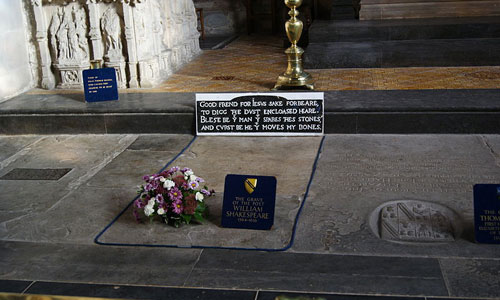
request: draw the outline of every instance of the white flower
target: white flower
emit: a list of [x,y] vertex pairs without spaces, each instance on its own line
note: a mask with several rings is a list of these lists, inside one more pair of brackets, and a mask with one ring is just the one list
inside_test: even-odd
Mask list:
[[155,203],[155,199],[157,198],[153,198],[149,200],[147,206],[150,206],[148,207],[153,208]]
[[201,202],[202,200],[203,202],[204,197],[202,193],[198,192],[197,192],[195,196],[195,198],[196,200]]
[[146,206],[144,209],[144,211],[145,215],[149,217],[151,215],[154,213],[154,208],[149,206]]
[[169,190],[176,185],[175,184],[172,180],[165,180],[164,185],[163,183],[163,187],[168,190]]
[[194,174],[192,170],[188,170],[183,174],[186,176],[190,176]]
[[165,182],[167,180],[162,176],[160,177],[159,178],[160,183],[161,182]]
[[196,181],[197,177],[198,176],[192,175],[190,175],[189,180],[190,181]]
[[157,211],[158,215],[162,215],[166,212],[165,211],[163,208],[159,208]]

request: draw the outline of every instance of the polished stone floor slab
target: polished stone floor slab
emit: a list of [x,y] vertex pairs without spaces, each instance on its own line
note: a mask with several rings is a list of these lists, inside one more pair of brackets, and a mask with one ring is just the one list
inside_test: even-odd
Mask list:
[[[204,225],[184,226],[178,229],[157,222],[142,224],[137,224],[130,208],[97,239],[100,243],[110,244],[151,245],[189,247],[193,246],[212,247],[279,249],[286,247],[291,239],[295,217],[305,193],[321,138],[253,137],[242,138],[234,137],[199,137],[172,165],[192,168],[197,175],[205,179],[208,187],[215,190],[218,194],[206,200],[210,213]],[[278,180],[274,225],[270,231],[224,228],[220,226],[224,181],[226,174],[238,174],[275,176]],[[286,148],[286,155],[282,154]]]
[[188,285],[209,285],[221,288],[234,288],[306,291],[348,293],[374,294],[421,295],[423,294],[447,295],[447,292],[437,259],[414,258],[344,256],[298,253],[275,253],[221,250],[204,250],[199,260],[186,283]]
[[27,289],[30,285],[32,283],[31,281],[15,280],[0,280],[0,292],[7,293],[21,293]]
[[[300,252],[337,253],[374,255],[483,257],[500,258],[500,252],[496,246],[475,244],[473,234],[473,205],[472,186],[478,183],[500,183],[500,167],[497,163],[497,155],[487,144],[498,143],[498,136],[463,136],[441,135],[424,136],[364,135],[359,136],[331,135],[326,138],[308,201],[300,218],[297,233],[297,239],[293,249]],[[385,202],[415,200],[441,204],[456,213],[454,242],[443,243],[438,241],[410,243],[385,241],[379,238],[381,224],[369,216],[377,218],[378,214],[373,215],[374,211]]]
[[444,258],[439,261],[451,296],[456,297],[499,297],[500,293],[498,289],[500,285],[500,260],[482,259],[462,259]]
[[182,286],[199,258],[201,250],[191,249],[124,248],[116,247],[104,247],[96,245],[85,245],[69,243],[0,242],[0,279],[9,279],[27,281],[36,281],[114,284],[137,285]]

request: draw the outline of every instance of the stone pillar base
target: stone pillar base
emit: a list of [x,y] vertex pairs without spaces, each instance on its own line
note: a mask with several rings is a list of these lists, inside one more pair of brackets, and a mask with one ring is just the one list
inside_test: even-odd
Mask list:
[[127,81],[125,69],[126,64],[125,61],[108,61],[110,62],[105,62],[104,66],[108,68],[114,68],[116,72],[116,73],[118,88],[126,88],[127,86]]

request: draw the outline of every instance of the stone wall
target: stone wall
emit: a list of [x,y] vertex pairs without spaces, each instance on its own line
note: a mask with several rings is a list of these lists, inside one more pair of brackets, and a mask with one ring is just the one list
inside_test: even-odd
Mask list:
[[245,30],[246,26],[246,5],[245,7],[246,0],[194,0],[195,8],[202,8],[204,14],[205,36],[216,36],[231,35]]
[[0,101],[4,100],[21,93],[34,86],[33,77],[31,73],[28,52],[25,20],[23,16],[23,11],[22,2],[18,0],[1,0],[0,3],[0,93]]
[[451,17],[466,17],[489,16],[500,16],[500,0],[361,0],[360,20],[367,20],[392,19],[420,18]]
[[200,52],[198,41],[199,34],[196,28],[197,18],[192,0],[25,0],[29,2],[27,13],[31,18],[36,39],[35,45],[38,59],[33,68],[38,70],[40,79],[39,85],[45,89],[60,88],[69,89],[82,88],[82,70],[89,68],[91,60],[101,60],[104,67],[115,68],[120,88],[149,88],[159,83],[177,69],[190,60]]

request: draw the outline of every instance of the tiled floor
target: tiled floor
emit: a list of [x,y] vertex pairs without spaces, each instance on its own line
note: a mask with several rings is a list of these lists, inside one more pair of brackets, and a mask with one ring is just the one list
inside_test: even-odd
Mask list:
[[[286,70],[286,57],[281,46],[281,39],[274,37],[267,37],[243,36],[221,50],[207,50],[200,56],[171,77],[158,88],[163,91],[174,92],[209,92],[232,91],[267,91],[273,87],[278,75]],[[500,66],[487,66],[485,67],[429,67],[407,68],[336,69],[308,70],[316,81],[316,89],[321,91],[332,90],[381,90],[404,89],[461,89],[500,88]]]
[[[128,89],[120,92],[218,92],[269,91],[274,85],[278,76],[286,70],[286,58],[281,38],[268,36],[263,37],[243,35],[223,49],[219,50],[206,50],[198,57],[184,67],[159,86],[152,89]],[[342,69],[323,69],[309,70],[316,82],[316,90],[322,91],[335,90],[390,90],[423,89],[491,89],[500,88],[500,66],[483,66],[479,67],[424,67],[402,68],[364,68]],[[72,91],[51,91],[35,90],[30,93],[66,93]]]

